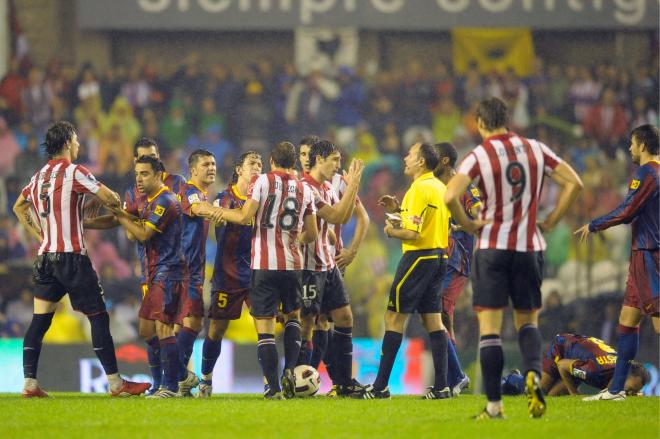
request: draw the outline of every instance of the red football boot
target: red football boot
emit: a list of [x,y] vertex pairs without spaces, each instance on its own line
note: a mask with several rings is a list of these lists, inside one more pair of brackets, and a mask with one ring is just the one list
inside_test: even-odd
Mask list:
[[42,398],[49,397],[48,393],[43,390],[39,387],[35,387],[37,388],[31,390],[25,389],[23,389],[22,396],[25,398]]
[[135,395],[140,395],[145,392],[151,387],[151,383],[140,383],[124,380],[122,386],[118,391],[111,392],[111,397],[127,397]]

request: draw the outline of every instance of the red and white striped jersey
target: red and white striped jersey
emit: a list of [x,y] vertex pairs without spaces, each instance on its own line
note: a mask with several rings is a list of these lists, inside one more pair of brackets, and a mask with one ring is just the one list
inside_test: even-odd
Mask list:
[[256,214],[253,230],[252,240],[251,269],[270,270],[303,270],[303,257],[302,250],[297,240],[303,226],[305,216],[316,213],[312,191],[294,176],[283,172],[271,171],[256,178],[251,184],[248,191],[248,198],[256,201],[260,204]]
[[484,207],[480,214],[481,218],[492,221],[480,230],[477,245],[477,249],[496,249],[522,251],[541,251],[546,249],[545,240],[536,225],[537,221],[538,200],[542,189],[544,176],[550,174],[562,160],[546,145],[536,140],[522,137],[512,132],[506,134],[491,136],[467,155],[456,172],[469,176],[476,183],[481,193]]
[[[303,269],[313,271],[328,271],[335,267],[334,256],[334,250],[330,244],[328,236],[328,229],[333,226],[317,215],[317,220],[318,236],[316,241],[303,246],[304,262]],[[326,205],[334,205],[340,201],[331,183],[327,181],[322,183],[317,182],[310,174],[306,174],[301,181],[306,185],[314,192],[316,209],[319,210]]]
[[83,235],[83,211],[85,194],[89,193],[93,194],[97,193],[101,185],[87,169],[80,165],[76,165],[65,159],[51,160],[38,172],[32,177],[30,182],[22,191],[23,196],[30,201],[40,223],[42,234],[42,241],[38,254],[62,252],[86,254]]
[[[346,192],[347,188],[347,183],[343,175],[339,173],[336,173],[333,178],[331,183],[336,195],[338,196],[338,200],[342,198]],[[334,255],[339,255],[343,247],[343,241],[341,235],[342,228],[340,224],[331,224],[329,229],[334,232],[336,237],[336,241],[335,245],[331,245],[331,249]]]

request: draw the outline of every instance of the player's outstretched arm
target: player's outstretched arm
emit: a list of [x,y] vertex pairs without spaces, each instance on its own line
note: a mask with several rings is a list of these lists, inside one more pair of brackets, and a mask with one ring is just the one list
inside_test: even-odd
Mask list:
[[32,214],[31,204],[21,193],[13,206],[13,211],[19,221],[32,237],[34,237],[38,242],[42,242],[41,229]]
[[550,212],[545,220],[539,224],[541,231],[546,232],[552,230],[559,222],[563,217],[568,209],[573,203],[583,188],[583,183],[578,175],[571,166],[564,162],[560,162],[550,175],[551,179],[561,187],[561,191],[558,197],[558,202],[554,209]]
[[251,224],[256,214],[259,207],[259,203],[252,199],[248,199],[242,207],[241,209],[227,209],[221,208],[221,216],[216,222],[218,222],[222,220],[243,225],[247,225]]
[[106,215],[96,216],[92,218],[85,218],[83,224],[84,222],[84,228],[89,229],[105,230],[113,228],[119,226],[120,224],[115,215],[111,214]]
[[351,263],[355,257],[360,246],[367,234],[370,222],[368,214],[366,210],[360,201],[358,201],[354,211],[354,215],[356,218],[356,227],[354,236],[349,248],[343,248],[340,253],[336,258],[336,262],[339,268],[343,269]]
[[106,207],[111,208],[120,208],[121,199],[119,195],[115,192],[111,190],[105,185],[101,184],[99,190],[95,195],[101,200]]
[[444,197],[444,201],[451,213],[452,217],[465,231],[472,234],[476,232],[489,222],[477,219],[471,220],[463,208],[460,199],[467,189],[471,181],[468,175],[457,173],[451,179],[448,184]]
[[147,222],[137,222],[132,219],[132,217],[127,214],[123,214],[119,213],[117,217],[118,222],[125,228],[130,240],[130,234],[139,241],[143,242],[147,241],[157,232],[156,228]]

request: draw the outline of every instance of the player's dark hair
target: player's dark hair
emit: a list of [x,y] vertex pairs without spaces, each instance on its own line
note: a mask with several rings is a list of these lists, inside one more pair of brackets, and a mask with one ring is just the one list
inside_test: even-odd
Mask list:
[[325,159],[331,155],[339,151],[335,144],[327,140],[319,140],[312,144],[309,153],[309,166],[311,170],[316,164],[316,157],[320,156]]
[[137,158],[138,156],[138,148],[146,148],[155,147],[158,152],[158,146],[155,140],[151,138],[145,137],[140,137],[134,145],[133,151],[134,153],[134,157]]
[[254,155],[261,159],[261,155],[257,152],[252,150],[249,150],[244,153],[240,155],[237,159],[234,164],[234,169],[231,178],[230,183],[235,185],[238,181],[239,176],[236,168],[242,167],[245,161],[250,155]]
[[648,152],[653,155],[657,155],[659,152],[659,132],[657,127],[653,125],[649,124],[639,126],[632,130],[631,135],[637,142],[637,144],[644,144]]
[[421,143],[419,150],[419,156],[425,160],[425,167],[430,170],[434,170],[438,166],[440,159],[439,153],[436,147],[432,145],[425,143]]
[[276,144],[271,153],[271,158],[275,166],[282,168],[289,169],[295,167],[296,157],[296,150],[294,145],[290,142],[286,141],[283,141]]
[[495,97],[483,100],[480,102],[475,115],[482,120],[485,126],[488,131],[493,131],[499,128],[505,128],[508,124],[508,109],[506,103],[500,99]]
[[199,159],[203,157],[213,157],[215,158],[214,154],[210,151],[205,149],[199,148],[201,149],[197,149],[190,154],[188,158],[188,165],[189,169],[196,165]]
[[154,172],[155,173],[161,172],[165,172],[165,168],[163,162],[158,159],[154,157],[143,155],[138,158],[135,162],[137,164],[149,164]]
[[442,142],[435,144],[439,154],[440,161],[445,157],[449,158],[449,162],[448,165],[452,168],[454,168],[456,164],[458,156],[457,151],[453,144],[446,142]]
[[311,146],[318,141],[321,140],[318,136],[313,135],[309,135],[302,138],[299,143],[299,146],[306,145]]
[[64,121],[58,121],[50,126],[46,134],[45,140],[42,145],[48,157],[51,158],[59,154],[63,149],[66,144],[72,140],[74,135],[77,134],[77,130],[70,122]]
[[640,377],[642,383],[642,387],[646,385],[652,379],[649,372],[642,363],[633,360],[630,364],[630,375]]

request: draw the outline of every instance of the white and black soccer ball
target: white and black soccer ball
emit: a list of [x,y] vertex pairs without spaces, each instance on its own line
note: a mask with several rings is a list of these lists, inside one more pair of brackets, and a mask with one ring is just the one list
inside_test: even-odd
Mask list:
[[315,395],[319,391],[321,380],[318,371],[313,367],[306,365],[300,365],[295,367],[294,371],[296,387],[295,388],[295,393],[297,397],[306,397]]

